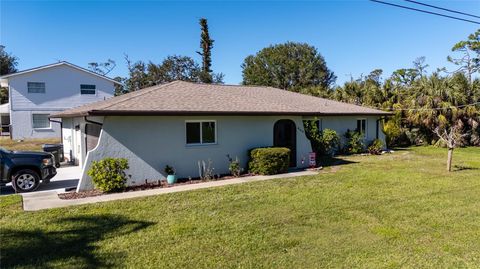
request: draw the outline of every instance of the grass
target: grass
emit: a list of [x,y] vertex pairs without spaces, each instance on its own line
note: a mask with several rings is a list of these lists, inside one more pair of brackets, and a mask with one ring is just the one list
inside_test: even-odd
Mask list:
[[455,172],[448,173],[445,168],[446,150],[420,147],[396,151],[392,155],[372,156],[354,156],[342,158],[343,164],[334,168],[326,168],[324,173],[314,176],[249,183],[218,188],[36,212],[24,212],[20,210],[21,200],[18,196],[1,197],[0,201],[1,257],[2,267],[34,268],[39,267],[90,268],[94,267],[163,268],[320,268],[328,267],[345,268],[479,268],[480,262],[480,148],[458,149],[454,155]]
[[44,139],[35,139],[17,140],[13,140],[9,138],[5,137],[0,137],[0,147],[2,147],[8,150],[29,151],[42,151],[42,146],[43,144],[60,143],[60,139],[56,138]]

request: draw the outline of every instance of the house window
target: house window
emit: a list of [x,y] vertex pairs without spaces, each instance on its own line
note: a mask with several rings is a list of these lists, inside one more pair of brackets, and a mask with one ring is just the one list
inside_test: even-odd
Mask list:
[[42,129],[49,128],[50,128],[49,114],[32,114],[32,118],[33,128],[35,129],[39,129],[44,128]]
[[80,86],[80,91],[82,95],[95,95],[96,93],[96,85],[82,84]]
[[28,93],[45,93],[45,83],[43,82],[27,82]]
[[365,137],[366,135],[366,119],[357,119],[357,127],[356,131],[363,134]]
[[186,121],[186,144],[212,144],[216,143],[216,121]]

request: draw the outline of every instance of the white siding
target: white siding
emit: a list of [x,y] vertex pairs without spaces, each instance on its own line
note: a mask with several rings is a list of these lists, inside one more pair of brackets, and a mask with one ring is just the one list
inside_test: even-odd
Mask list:
[[[297,127],[297,167],[308,165],[308,155],[311,150],[310,144],[303,131],[302,117],[259,116],[244,117],[240,116],[176,117],[159,117],[155,116],[145,117],[105,117],[103,127],[97,147],[88,153],[83,170],[83,174],[78,189],[83,190],[92,188],[91,180],[86,174],[92,161],[102,159],[106,157],[121,157],[129,159],[130,170],[126,173],[132,176],[128,181],[128,185],[144,184],[146,180],[152,181],[164,178],[163,171],[165,165],[172,165],[176,170],[178,176],[182,178],[193,177],[198,177],[198,168],[197,161],[211,159],[216,174],[222,174],[229,173],[228,166],[227,153],[234,158],[238,156],[242,166],[246,168],[248,159],[247,150],[257,147],[273,146],[273,129],[276,121],[282,119],[290,119],[294,121]],[[217,143],[213,145],[204,145],[194,146],[186,145],[185,132],[185,120],[202,120],[200,119],[217,120]]]
[[10,115],[11,122],[12,128],[12,139],[37,138],[53,138],[60,137],[60,123],[52,122],[51,121],[50,128],[34,129],[33,127],[32,114],[50,114],[58,111],[46,110],[38,110],[34,111],[12,111]]
[[[52,130],[33,130],[31,124],[31,113],[55,113],[70,108],[106,99],[112,97],[114,93],[114,83],[107,80],[66,65],[62,65],[18,75],[8,78],[10,94],[10,105],[13,130],[12,134],[14,139],[35,138],[60,137],[60,129],[59,124],[52,123]],[[28,93],[27,82],[45,82],[46,93]],[[80,95],[80,84],[91,84],[96,85],[96,95]]]

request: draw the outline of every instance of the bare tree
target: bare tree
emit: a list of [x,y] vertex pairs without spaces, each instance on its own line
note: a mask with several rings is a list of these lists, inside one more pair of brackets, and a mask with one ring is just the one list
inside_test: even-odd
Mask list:
[[456,148],[463,137],[467,135],[468,134],[462,134],[461,132],[463,128],[463,124],[461,120],[459,120],[449,128],[443,128],[443,130],[442,131],[440,127],[437,127],[434,131],[434,132],[439,138],[439,139],[445,143],[448,149],[447,166],[447,171],[451,172],[453,153],[454,149]]
[[105,76],[113,70],[116,66],[116,64],[114,60],[108,59],[106,62],[102,63],[94,62],[88,63],[88,68],[92,71],[98,74]]
[[449,56],[447,58],[448,61],[460,67],[454,72],[463,72],[467,77],[470,84],[473,82],[472,77],[475,73],[480,71],[480,28],[474,33],[469,35],[468,40],[459,42],[454,45],[451,50],[455,52],[460,54],[460,56],[456,58]]

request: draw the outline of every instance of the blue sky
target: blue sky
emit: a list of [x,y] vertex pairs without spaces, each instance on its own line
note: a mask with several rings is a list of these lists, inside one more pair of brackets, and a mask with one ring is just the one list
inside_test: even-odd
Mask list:
[[[449,66],[446,59],[453,44],[463,39],[480,27],[477,25],[377,4],[366,0],[352,1],[212,1],[178,2],[154,1],[0,1],[0,43],[19,58],[19,70],[64,60],[86,67],[91,61],[104,61],[109,58],[117,61],[117,67],[108,76],[127,76],[127,71],[123,57],[125,52],[133,60],[152,61],[159,64],[165,56],[174,54],[191,56],[200,60],[196,52],[199,47],[199,31],[198,18],[208,18],[211,36],[215,40],[213,52],[213,71],[225,73],[225,83],[236,84],[242,81],[241,66],[244,58],[269,45],[288,41],[305,42],[315,46],[325,58],[329,67],[338,77],[337,84],[377,68],[384,69],[384,77],[399,68],[409,67],[416,57],[425,56],[432,72],[437,67]],[[480,15],[480,1],[424,1],[431,4]],[[413,5],[402,1],[394,1],[398,4]]]

